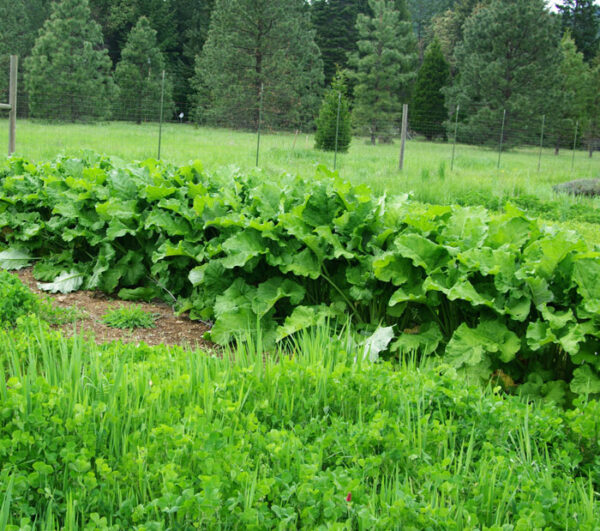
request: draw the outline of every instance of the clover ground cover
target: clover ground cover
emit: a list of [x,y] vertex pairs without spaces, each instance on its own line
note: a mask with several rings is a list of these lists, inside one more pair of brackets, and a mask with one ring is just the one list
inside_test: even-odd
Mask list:
[[98,346],[78,338],[64,339],[33,318],[22,318],[16,327],[0,330],[1,367],[5,377],[0,380],[0,521],[6,529],[141,529],[245,527],[259,529],[333,526],[357,529],[507,529],[529,529],[543,527],[594,529],[600,517],[598,501],[598,402],[581,400],[573,410],[566,412],[550,404],[527,404],[496,389],[468,385],[440,363],[361,363],[346,337],[333,337],[323,326],[297,336],[292,357],[284,350],[266,357],[255,342],[243,342],[226,356],[213,358],[200,352],[118,344]]

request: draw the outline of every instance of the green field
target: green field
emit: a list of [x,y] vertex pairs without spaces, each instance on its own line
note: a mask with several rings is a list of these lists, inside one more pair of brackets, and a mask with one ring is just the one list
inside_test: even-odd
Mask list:
[[[457,145],[454,171],[450,171],[452,144],[412,141],[407,142],[404,172],[398,172],[399,144],[370,146],[365,138],[354,138],[349,153],[338,156],[338,169],[344,179],[369,184],[377,192],[415,191],[422,199],[436,197],[441,201],[448,201],[462,191],[480,189],[496,194],[521,192],[541,194],[545,198],[551,195],[550,186],[570,179],[600,176],[600,155],[590,159],[585,151],[576,151],[574,169],[571,169],[573,151],[563,150],[555,157],[552,149],[544,149],[540,172],[538,172],[538,148],[524,148],[502,153],[501,168],[497,170],[498,152],[491,149],[461,145]],[[52,159],[59,153],[71,155],[85,149],[120,157],[126,160],[156,158],[158,147],[158,125],[118,123],[84,125],[18,121],[17,154],[39,161]],[[210,170],[233,163],[243,169],[255,166],[256,148],[256,134],[220,129],[199,128],[186,124],[164,124],[162,139],[162,158],[181,165],[197,158]],[[268,133],[262,134],[260,166],[269,172],[288,172],[311,175],[316,164],[333,165],[333,154],[314,150],[312,134]],[[4,120],[0,125],[0,146],[7,144],[7,126]],[[447,181],[443,187],[431,185],[444,173]]]
[[[337,168],[341,176],[355,184],[367,183],[375,193],[411,193],[414,200],[436,204],[479,204],[494,209],[501,208],[507,200],[517,198],[517,205],[535,216],[566,223],[591,239],[596,239],[596,228],[589,222],[600,223],[599,200],[555,196],[551,186],[571,179],[600,177],[600,154],[590,158],[585,151],[577,151],[563,150],[555,157],[553,149],[543,149],[541,169],[538,173],[539,150],[535,148],[520,148],[502,154],[501,165],[498,170],[498,152],[492,149],[462,145],[457,145],[454,169],[450,171],[452,144],[412,140],[407,143],[404,172],[398,170],[399,144],[370,146],[365,138],[354,138],[349,153],[337,156]],[[18,123],[17,154],[38,161],[51,160],[58,154],[75,155],[84,149],[119,157],[125,160],[141,160],[158,157],[158,125],[118,123],[96,124],[52,124],[25,120]],[[163,126],[161,153],[163,159],[178,164],[200,159],[208,171],[232,164],[246,170],[256,165],[256,133],[195,127],[189,124],[171,124]],[[310,177],[319,163],[333,168],[333,154],[314,150],[312,135],[268,132],[262,135],[259,165],[269,176],[287,172]],[[7,144],[7,126],[4,120],[0,125],[0,147]]]

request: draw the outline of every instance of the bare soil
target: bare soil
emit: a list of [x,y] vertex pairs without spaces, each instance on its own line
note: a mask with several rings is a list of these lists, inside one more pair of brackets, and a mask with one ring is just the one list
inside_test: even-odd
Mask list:
[[[118,340],[128,343],[139,343],[143,342],[149,345],[157,345],[162,344],[168,346],[176,345],[207,350],[213,350],[216,346],[203,338],[203,334],[209,330],[209,326],[204,323],[190,320],[187,316],[176,316],[170,306],[163,302],[151,303],[122,301],[111,297],[101,292],[89,291],[79,291],[67,294],[48,294],[38,289],[37,282],[33,276],[32,267],[15,272],[19,277],[34,293],[50,297],[57,308],[72,312],[73,308],[77,310],[77,329],[98,343],[103,343]],[[130,330],[126,330],[109,327],[103,323],[102,316],[108,311],[123,305],[140,305],[143,310],[158,315],[154,328],[141,328]],[[72,334],[75,327],[73,323],[57,326],[66,335]]]

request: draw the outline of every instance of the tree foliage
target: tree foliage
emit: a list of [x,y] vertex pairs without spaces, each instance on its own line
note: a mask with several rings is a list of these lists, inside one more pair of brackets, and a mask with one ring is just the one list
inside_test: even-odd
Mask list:
[[315,148],[330,151],[347,152],[351,141],[351,117],[347,93],[347,89],[344,75],[339,71],[330,87],[325,94],[316,123]]
[[5,73],[9,72],[9,55],[18,55],[21,62],[30,54],[38,31],[49,13],[49,0],[0,0],[0,100],[5,101],[3,95],[7,94],[8,88],[8,77]]
[[313,26],[315,30],[315,40],[320,50],[324,66],[325,84],[331,84],[337,70],[345,68],[348,62],[348,55],[356,51],[358,35],[356,24],[357,17],[359,13],[365,14],[369,11],[368,4],[365,0],[317,0],[311,4],[311,15]]
[[103,40],[100,26],[92,20],[88,0],[63,0],[52,5],[52,15],[45,23],[34,45],[31,56],[27,59],[25,81],[29,94],[30,115],[34,117],[55,118],[70,120],[77,120],[107,117],[109,112],[108,101],[113,88],[111,76],[111,62],[107,52],[103,47]]
[[414,80],[417,60],[416,45],[410,22],[401,18],[394,2],[386,0],[368,0],[373,16],[360,15],[356,23],[359,32],[358,51],[351,58],[350,64],[355,70],[354,78],[356,83],[354,91],[355,105],[353,114],[356,125],[369,131],[373,145],[378,136],[384,140],[388,139],[400,116],[402,103],[407,103],[410,95],[412,81]]
[[552,103],[553,88],[556,82],[559,36],[557,25],[543,0],[495,0],[488,5],[482,6],[466,21],[464,29],[464,41],[457,49],[456,53],[459,75],[453,87],[448,92],[450,109],[460,105],[462,118],[459,133],[464,141],[478,143],[494,143],[499,140],[504,111],[506,111],[504,143],[513,144],[528,140],[539,131],[538,122]]
[[[164,60],[158,48],[156,40],[156,31],[151,28],[147,18],[141,17],[131,32],[121,55],[121,60],[115,70],[115,80],[119,89],[119,104],[118,117],[140,123],[147,120],[157,120],[159,117],[161,101],[162,73],[165,67]],[[167,116],[173,112],[172,93],[170,79],[165,81],[164,106]]]
[[196,118],[199,122],[254,128],[258,125],[261,94],[263,102],[263,120],[268,127],[301,127],[313,122],[319,103],[323,77],[323,66],[310,24],[310,19],[303,0],[217,0],[213,13],[208,39],[196,64],[195,86],[197,90]]
[[583,54],[577,51],[576,43],[567,32],[560,43],[560,57],[553,101],[553,108],[548,118],[548,137],[555,147],[555,153],[558,154],[560,147],[572,145],[576,127],[580,133],[586,110],[587,85],[589,76],[589,70],[583,59]]
[[591,63],[585,88],[585,105],[584,138],[587,144],[590,158],[595,150],[600,150],[600,90],[597,89],[600,87],[600,52]]
[[115,64],[119,62],[130,32],[142,16],[147,18],[151,27],[156,31],[156,39],[158,47],[165,58],[165,67],[173,80],[173,93],[178,109],[188,114],[188,98],[193,92],[190,81],[194,73],[195,58],[201,51],[207,36],[214,0],[91,0],[92,12],[95,20],[101,24],[110,56]]
[[561,23],[563,31],[569,31],[572,36],[577,48],[583,55],[586,61],[590,60],[599,52],[600,34],[600,10],[594,0],[564,0],[557,7],[561,15]]
[[414,130],[424,135],[429,140],[437,136],[445,135],[445,129],[444,122],[448,116],[443,89],[448,86],[450,79],[450,73],[449,64],[445,59],[439,43],[436,38],[426,50],[423,63],[417,75],[412,102],[412,114],[411,125]]

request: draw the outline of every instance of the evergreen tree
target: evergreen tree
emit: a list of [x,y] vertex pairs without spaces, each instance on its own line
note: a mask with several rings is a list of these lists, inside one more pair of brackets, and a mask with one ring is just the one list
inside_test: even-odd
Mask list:
[[[158,120],[160,111],[162,80],[162,73],[165,67],[164,60],[158,48],[156,40],[156,31],[152,29],[147,17],[141,17],[130,33],[128,40],[121,54],[121,60],[115,70],[115,80],[119,89],[119,106],[118,117],[140,123],[147,120]],[[164,102],[165,116],[169,116],[173,111],[171,84],[167,77],[165,84]]]
[[560,59],[553,100],[552,111],[547,119],[548,126],[547,131],[547,136],[553,143],[555,147],[555,154],[559,153],[560,146],[570,146],[574,137],[574,130],[577,126],[581,133],[586,104],[586,84],[589,72],[581,53],[577,51],[575,42],[567,31],[562,40],[560,46]]
[[[13,54],[18,55],[21,66],[24,60],[31,52],[38,31],[47,17],[49,10],[49,0],[0,0],[0,101],[5,101],[3,95],[7,94],[8,88],[9,56]],[[23,93],[21,87],[19,92]]]
[[[338,152],[347,152],[351,141],[351,118],[347,93],[347,89],[343,73],[338,72],[329,89],[326,91],[316,123],[315,148],[333,152],[336,148],[336,135],[337,137],[337,148]],[[339,126],[338,123],[338,109],[339,111]]]
[[598,16],[598,8],[595,4],[595,0],[565,0],[557,7],[562,16],[561,21],[563,31],[569,31],[573,38],[579,51],[582,52],[586,61],[590,60],[598,53],[600,40],[600,19]]
[[446,59],[450,64],[452,73],[454,72],[456,65],[455,51],[457,47],[464,39],[464,30],[467,20],[478,10],[484,6],[490,4],[492,0],[454,0],[452,8],[434,16],[431,23],[431,34],[439,40],[443,52]]
[[304,0],[217,0],[212,16],[208,39],[197,61],[195,81],[198,96],[195,119],[207,123],[256,128],[258,121],[262,86],[263,121],[267,127],[286,128],[306,126],[313,122],[319,105],[323,76],[323,68]]
[[426,47],[428,41],[430,24],[433,18],[451,8],[455,0],[408,0],[408,6],[415,31],[419,47],[419,53],[422,60],[424,56],[423,53]]
[[101,24],[111,59],[116,64],[120,61],[121,53],[130,32],[141,16],[146,17],[157,34],[156,38],[158,46],[165,60],[166,71],[171,74],[173,85],[173,97],[177,104],[177,111],[183,111],[185,115],[189,115],[189,100],[193,93],[191,82],[194,72],[195,58],[201,51],[207,37],[211,14],[215,0],[90,0],[94,19]]
[[9,55],[14,54],[19,55],[21,60],[24,53],[28,52],[31,47],[30,39],[28,15],[23,0],[0,0],[0,102],[5,102],[8,98],[9,62]]
[[324,66],[325,83],[329,85],[333,79],[337,70],[346,68],[348,60],[348,55],[356,51],[356,44],[358,37],[358,33],[356,29],[356,21],[359,13],[366,13],[368,6],[363,0],[317,0],[311,4],[311,14],[313,26],[315,30],[315,40],[320,50]]
[[445,129],[444,122],[448,116],[444,95],[441,90],[449,84],[450,76],[449,64],[445,59],[439,43],[436,38],[428,48],[425,54],[423,63],[417,75],[412,102],[412,114],[411,125],[414,130],[424,135],[429,140],[437,136],[445,135]]
[[555,19],[548,10],[544,0],[495,0],[488,5],[482,6],[466,21],[464,29],[464,41],[456,50],[457,66],[460,73],[454,86],[448,92],[450,109],[455,108],[459,104],[464,117],[459,131],[463,141],[478,143],[497,143],[504,110],[506,114],[504,143],[508,144],[518,143],[538,136],[541,117],[550,105],[559,57],[558,49],[559,34]]
[[87,0],[64,0],[53,4],[51,16],[45,23],[26,63],[25,83],[29,94],[30,115],[34,117],[55,118],[70,120],[107,117],[109,113],[108,100],[113,87],[110,75],[111,63],[103,44],[100,26],[92,20]]
[[592,157],[594,149],[600,150],[600,90],[597,88],[600,87],[600,53],[591,61],[590,68],[585,86],[585,116],[583,132],[583,136],[587,145],[590,157]]
[[356,84],[354,89],[355,103],[353,115],[356,124],[368,130],[374,145],[378,135],[383,141],[388,139],[401,114],[402,103],[408,103],[412,83],[414,79],[417,60],[416,43],[410,22],[402,19],[393,2],[388,0],[368,0],[373,16],[360,15],[356,23],[360,37],[357,53],[353,54],[350,63],[355,70],[354,76]]

